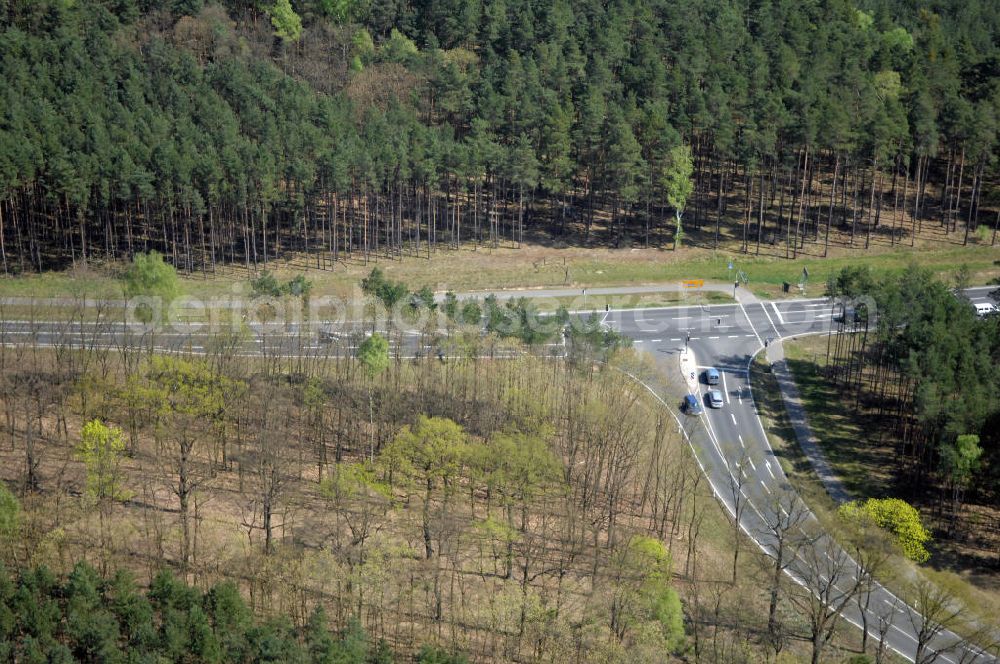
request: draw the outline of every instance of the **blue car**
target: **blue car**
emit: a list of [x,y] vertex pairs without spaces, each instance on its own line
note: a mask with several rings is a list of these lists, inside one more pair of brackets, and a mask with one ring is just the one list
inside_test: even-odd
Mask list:
[[683,407],[686,413],[690,415],[700,415],[703,411],[701,403],[697,396],[692,394],[685,395]]

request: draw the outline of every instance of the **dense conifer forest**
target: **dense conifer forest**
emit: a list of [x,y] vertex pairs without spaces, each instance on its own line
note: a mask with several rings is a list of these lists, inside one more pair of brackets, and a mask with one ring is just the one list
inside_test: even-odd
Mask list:
[[[177,661],[194,662],[258,662],[370,664],[391,664],[397,657],[384,641],[373,643],[355,620],[339,636],[330,632],[326,613],[320,606],[313,610],[304,625],[296,626],[285,615],[257,621],[233,583],[221,582],[202,592],[165,571],[159,574],[144,593],[124,570],[103,579],[93,567],[80,562],[63,579],[42,565],[11,578],[5,574],[0,580],[3,622],[0,631],[0,659],[6,662],[99,662],[106,664]],[[462,664],[468,660],[433,647],[421,648],[414,661],[424,664]]]
[[[349,257],[420,255],[466,243],[515,246],[526,239],[617,247],[694,243],[791,257],[804,250],[825,255],[831,243],[866,249],[874,242],[914,244],[920,239],[994,243],[1000,214],[997,198],[997,124],[1000,111],[1000,12],[983,0],[680,1],[402,0],[113,0],[3,0],[0,5],[0,255],[7,274],[126,257],[142,250],[159,249],[182,271],[210,271],[223,262],[256,267],[290,251],[304,252],[321,269]],[[686,202],[670,195],[671,174],[689,165],[694,187]]]

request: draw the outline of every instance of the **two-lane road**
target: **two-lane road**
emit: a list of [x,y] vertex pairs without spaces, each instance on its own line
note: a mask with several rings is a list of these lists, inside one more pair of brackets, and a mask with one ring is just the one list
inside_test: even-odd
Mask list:
[[[667,373],[680,371],[679,354],[686,346],[694,360],[687,378],[702,399],[709,388],[701,380],[701,371],[710,365],[721,371],[722,408],[708,408],[701,418],[681,416],[697,456],[717,496],[732,515],[738,515],[741,529],[763,549],[773,553],[775,543],[767,528],[778,512],[789,507],[778,498],[796,500],[770,445],[756,409],[748,372],[753,357],[768,344],[796,335],[830,332],[837,312],[833,303],[826,299],[761,302],[750,296],[731,304],[603,311],[603,323],[633,339],[638,350],[652,355]],[[225,337],[199,325],[181,326],[147,335],[121,323],[55,322],[0,320],[0,344],[25,344],[85,348],[142,347],[158,351],[204,354],[220,343],[234,344],[236,352],[250,356],[331,357],[353,354],[369,326],[358,323],[341,325],[333,334],[325,334],[322,327],[291,325],[267,332],[260,326],[242,330],[238,337]],[[836,602],[836,593],[849,590],[856,580],[856,568],[837,544],[824,535],[800,555],[788,569],[789,576],[813,591],[827,582],[838,566],[848,563],[847,573],[828,589],[827,599]],[[914,660],[921,617],[883,587],[875,587],[867,612],[872,637],[881,617],[888,616],[892,623],[886,637],[888,645],[908,660]],[[983,654],[947,630],[932,640],[930,646],[946,664],[997,662],[995,657]],[[432,338],[446,332],[441,330],[426,336],[419,331],[398,332],[392,336],[392,353],[407,357],[439,351]],[[966,296],[973,302],[986,302],[993,287],[966,290]],[[862,614],[853,601],[844,612],[845,619],[860,627]],[[515,351],[502,350],[493,357],[504,357]],[[558,354],[562,344],[553,344],[549,351]],[[808,521],[816,527],[815,518],[809,513]]]
[[[636,348],[652,355],[666,372],[680,371],[679,353],[691,353],[695,362],[685,379],[693,386],[706,411],[699,417],[681,416],[695,451],[716,495],[734,518],[738,516],[742,530],[771,554],[776,543],[768,525],[775,522],[775,510],[787,510],[791,487],[768,441],[754,401],[748,373],[752,358],[768,344],[797,335],[828,332],[837,324],[838,307],[828,299],[759,302],[751,298],[742,303],[609,313],[604,323],[634,339]],[[844,576],[825,590],[827,598],[834,602],[857,583],[857,567],[844,550],[828,536],[822,536],[807,550],[801,550],[787,571],[795,581],[815,591],[826,584],[835,572]],[[922,618],[900,599],[879,585],[872,590],[866,613],[871,637],[877,641],[879,620],[891,620],[885,639],[888,646],[910,661],[915,659]],[[926,646],[937,655],[937,661],[951,664],[998,661],[945,629]],[[843,617],[860,628],[864,615],[853,600],[844,610]],[[987,301],[991,288],[975,288],[965,293],[974,302]],[[707,397],[709,389],[719,389],[723,395],[722,408],[711,408]],[[708,386],[702,376],[709,366],[720,371],[719,385]],[[811,512],[802,524],[813,532],[819,527]],[[703,423],[706,435],[693,435]]]

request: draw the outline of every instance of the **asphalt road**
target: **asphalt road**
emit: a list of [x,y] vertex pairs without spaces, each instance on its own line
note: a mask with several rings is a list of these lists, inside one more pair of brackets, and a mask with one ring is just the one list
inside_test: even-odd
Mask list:
[[[839,309],[826,299],[762,302],[751,299],[742,303],[609,313],[604,323],[632,338],[637,348],[652,355],[665,371],[685,371],[685,378],[705,408],[702,416],[679,416],[717,498],[724,503],[731,516],[738,515],[741,528],[765,550],[774,554],[775,538],[769,526],[794,509],[809,510],[791,492],[789,483],[769,444],[754,402],[747,371],[754,356],[769,342],[799,335],[827,332],[835,325]],[[827,601],[836,605],[857,582],[857,566],[847,553],[830,538],[825,535],[800,551],[786,572],[800,585],[824,590]],[[891,621],[886,636],[887,645],[909,661],[914,661],[922,617],[884,587],[875,586],[866,609],[871,640],[878,642],[880,621]],[[939,661],[951,664],[998,661],[949,631],[943,631],[929,643]],[[862,611],[854,600],[845,607],[843,617],[860,628],[864,624]],[[993,287],[971,289],[965,294],[974,302],[986,302]],[[721,389],[724,401],[722,408],[711,408],[707,396],[710,389]],[[720,383],[713,387],[705,383],[704,370],[712,366],[720,372]],[[801,523],[806,532],[814,532],[819,524],[810,512]]]
[[[666,372],[681,372],[681,354],[685,360],[685,378],[704,403],[703,416],[678,416],[718,499],[738,518],[742,530],[763,549],[773,553],[775,542],[767,524],[797,508],[806,513],[804,528],[812,533],[818,523],[792,491],[768,441],[754,403],[748,370],[752,358],[768,344],[792,336],[830,331],[838,308],[825,299],[760,302],[748,293],[736,303],[598,312],[603,324],[632,338],[638,351],[650,354]],[[198,354],[208,353],[221,344],[228,344],[238,355],[328,358],[353,354],[370,327],[359,323],[344,323],[333,329],[304,325],[251,325],[237,336],[232,325],[227,335],[203,325],[177,325],[153,332],[118,322],[53,322],[0,320],[0,343],[89,348],[141,346],[159,351]],[[801,550],[786,572],[799,584],[815,590],[826,586],[825,600],[833,605],[857,582],[857,568],[846,552],[826,535]],[[866,610],[870,634],[876,642],[879,623],[891,622],[885,638],[889,646],[908,660],[914,660],[922,617],[887,590],[876,585]],[[440,345],[441,332],[397,331],[390,335],[391,353],[406,357],[434,354],[448,355],[447,345]],[[933,639],[930,647],[938,653],[938,661],[950,664],[997,662],[995,657],[983,654],[947,630]],[[710,408],[706,396],[710,388],[702,379],[703,370],[711,365],[721,371],[722,408]],[[852,600],[842,615],[860,628],[865,613]],[[992,287],[971,289],[966,294],[974,302],[987,302]],[[501,347],[492,351],[499,358],[517,352]],[[562,352],[562,344],[552,344],[548,350],[556,356]],[[551,291],[552,296],[576,293]]]

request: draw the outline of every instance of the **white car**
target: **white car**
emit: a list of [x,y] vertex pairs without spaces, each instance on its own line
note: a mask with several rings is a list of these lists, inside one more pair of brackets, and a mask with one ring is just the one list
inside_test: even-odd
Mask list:
[[715,389],[708,392],[709,401],[709,405],[713,408],[722,408],[724,404],[723,396],[720,390]]
[[980,317],[985,317],[996,313],[997,309],[995,305],[991,303],[975,303],[974,305],[976,313]]

